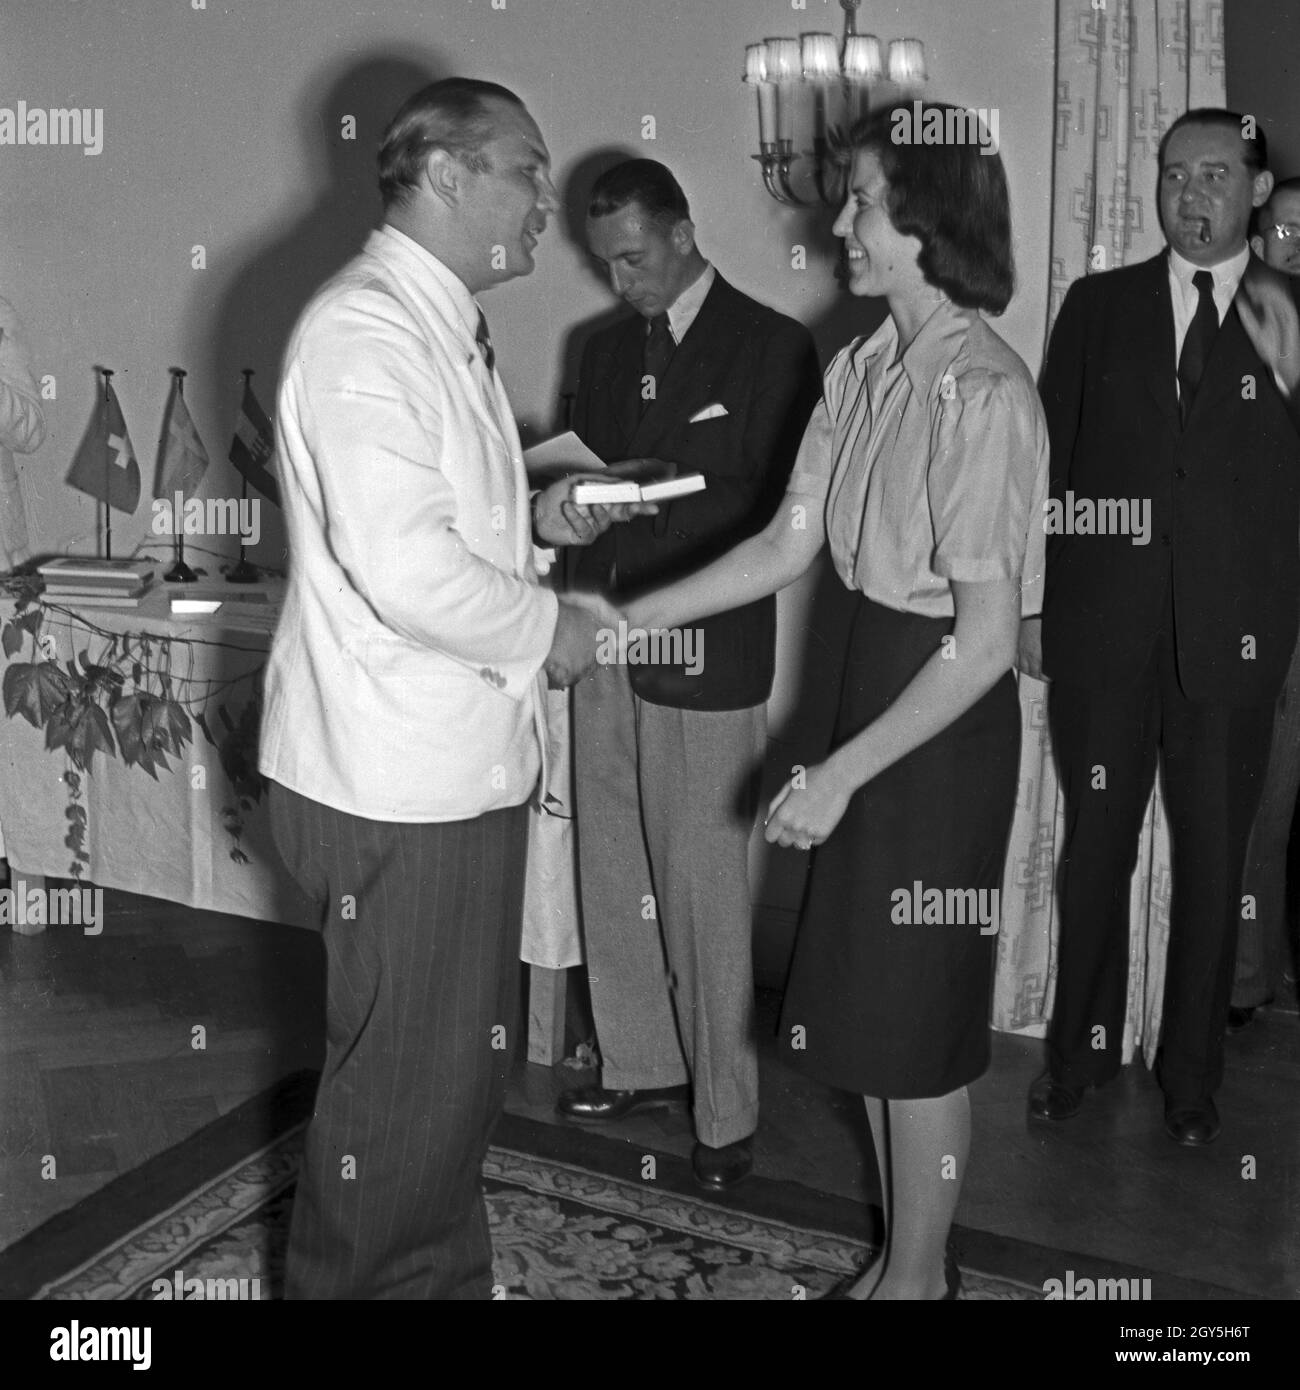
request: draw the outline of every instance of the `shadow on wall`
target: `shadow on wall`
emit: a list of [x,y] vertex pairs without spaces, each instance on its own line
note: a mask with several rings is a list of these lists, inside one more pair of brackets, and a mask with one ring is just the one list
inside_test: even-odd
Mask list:
[[[242,387],[241,368],[254,369],[253,388],[263,409],[274,419],[280,362],[297,317],[316,289],[360,249],[381,216],[376,157],[382,133],[400,105],[415,91],[449,72],[446,64],[433,51],[379,51],[328,66],[303,85],[297,108],[302,161],[310,171],[310,202],[265,207],[255,227],[227,256],[232,269],[214,291],[194,293],[188,306],[187,339],[205,344],[204,379],[220,383],[221,402],[230,401],[231,425]],[[287,562],[283,523],[278,508],[263,506],[263,536],[250,558],[282,570]],[[224,446],[212,469],[226,470],[207,485],[214,496],[225,486],[237,494],[240,478],[225,458]]]

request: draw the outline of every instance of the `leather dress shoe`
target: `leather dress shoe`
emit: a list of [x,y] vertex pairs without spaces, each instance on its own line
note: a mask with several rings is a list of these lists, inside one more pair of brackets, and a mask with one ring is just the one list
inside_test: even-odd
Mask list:
[[1030,1118],[1058,1121],[1069,1119],[1079,1112],[1086,1086],[1073,1086],[1057,1080],[1046,1071],[1032,1083],[1029,1093],[1028,1108]]
[[731,1144],[715,1148],[696,1142],[692,1155],[692,1166],[696,1180],[702,1186],[713,1191],[722,1191],[734,1186],[746,1177],[752,1169],[752,1136]]
[[1244,1030],[1254,1019],[1258,1006],[1246,1006],[1242,1007],[1230,1006],[1228,1010],[1226,1028],[1227,1034],[1235,1034]]
[[564,1092],[557,1101],[557,1113],[563,1118],[586,1123],[600,1123],[616,1121],[641,1110],[663,1109],[683,1106],[689,1101],[689,1087],[683,1084],[679,1086],[633,1090],[611,1090],[599,1085],[591,1085]]
[[1203,1146],[1215,1141],[1221,1130],[1221,1124],[1217,1109],[1212,1099],[1208,1098],[1197,1101],[1184,1101],[1166,1097],[1165,1110],[1165,1130],[1179,1144],[1191,1147]]

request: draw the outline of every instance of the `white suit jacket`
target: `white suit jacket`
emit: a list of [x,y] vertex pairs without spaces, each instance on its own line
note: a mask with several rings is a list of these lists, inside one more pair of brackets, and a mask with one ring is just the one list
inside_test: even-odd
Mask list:
[[466,287],[432,255],[401,233],[387,226],[372,234],[363,251],[317,293],[295,327],[282,370],[277,423],[281,483],[290,548],[289,585],[266,672],[260,768],[265,775],[311,799],[366,819],[409,822],[465,819],[527,801],[538,783],[544,755],[544,663],[556,624],[557,598],[537,583],[527,484],[517,430],[499,376],[488,372],[474,339],[479,309]]

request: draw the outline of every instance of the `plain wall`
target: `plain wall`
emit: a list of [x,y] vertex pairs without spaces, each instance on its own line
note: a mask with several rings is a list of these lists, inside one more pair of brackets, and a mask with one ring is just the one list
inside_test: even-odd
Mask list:
[[1257,116],[1264,128],[1270,145],[1270,166],[1278,179],[1300,175],[1300,6],[1291,0],[1281,4],[1259,0],[1235,0],[1225,6],[1226,87],[1228,108]]
[[[587,184],[612,150],[651,156],[672,166],[691,199],[701,247],[733,283],[813,326],[825,360],[855,333],[876,326],[881,306],[845,298],[837,287],[830,213],[782,209],[763,191],[757,170],[756,98],[740,81],[744,46],[770,35],[842,29],[840,6],[821,0],[567,0],[435,0],[359,4],[341,0],[264,0],[256,5],[182,0],[105,0],[75,5],[8,0],[0,24],[0,105],[103,107],[104,152],[92,158],[76,148],[0,147],[0,186],[6,217],[0,248],[0,290],[25,318],[36,367],[57,381],[44,448],[21,464],[34,542],[42,551],[95,549],[95,505],[62,482],[92,411],[95,363],[111,366],[150,496],[170,366],[187,368],[186,398],[214,461],[202,492],[234,495],[239,479],[225,459],[246,365],[264,407],[273,414],[278,358],[297,312],[314,287],[353,253],[378,217],[373,154],[387,117],[425,79],[460,72],[502,82],[524,97],[549,143],[569,215],[556,218],[539,247],[536,273],[485,295],[500,365],[526,436],[557,428],[581,327],[610,313],[611,300],[574,237]],[[997,110],[1012,203],[1020,292],[997,328],[1037,372],[1045,322],[1053,103],[1053,7],[1044,0],[912,0],[864,7],[860,29],[926,43],[929,97]],[[797,762],[822,756],[838,677],[839,609],[833,587],[815,573],[781,597],[782,654],[772,706],[772,790]],[[764,855],[756,839],[754,875],[783,940],[801,889],[802,858]],[[114,516],[115,554],[149,533],[145,499],[133,520]],[[264,541],[253,558],[283,564],[279,519],[263,506]],[[794,246],[807,247],[807,268],[792,269]],[[340,138],[347,115],[357,118],[356,140]],[[776,942],[767,974],[779,973],[782,941]],[[646,116],[654,117],[656,139],[642,139]],[[207,268],[191,265],[200,244]]]

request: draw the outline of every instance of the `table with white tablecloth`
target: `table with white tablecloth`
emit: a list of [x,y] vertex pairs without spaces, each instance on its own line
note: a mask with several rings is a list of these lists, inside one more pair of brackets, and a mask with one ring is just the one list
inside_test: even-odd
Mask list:
[[[98,752],[80,778],[80,803],[85,813],[84,879],[89,883],[267,921],[306,925],[305,904],[272,846],[265,796],[238,812],[243,823],[236,837],[223,824],[223,808],[238,809],[238,799],[215,748],[195,725],[192,742],[153,778],[142,768]],[[114,638],[134,633],[149,644],[149,666],[169,662],[173,693],[192,710],[203,709],[214,737],[220,740],[255,698],[258,673],[265,664],[280,585],[230,588],[229,603],[212,616],[172,615],[170,598],[193,595],[190,586],[157,586],[138,608],[77,608],[73,599],[47,608],[40,632],[55,643],[43,653],[65,663],[84,651],[88,662],[102,661]],[[72,765],[62,749],[47,750],[44,732],[18,716],[0,719],[0,831],[13,878],[71,877],[74,854],[65,842],[71,793],[63,777]],[[10,662],[31,661],[34,655],[29,637]],[[2,617],[12,617],[13,604],[6,604]]]

